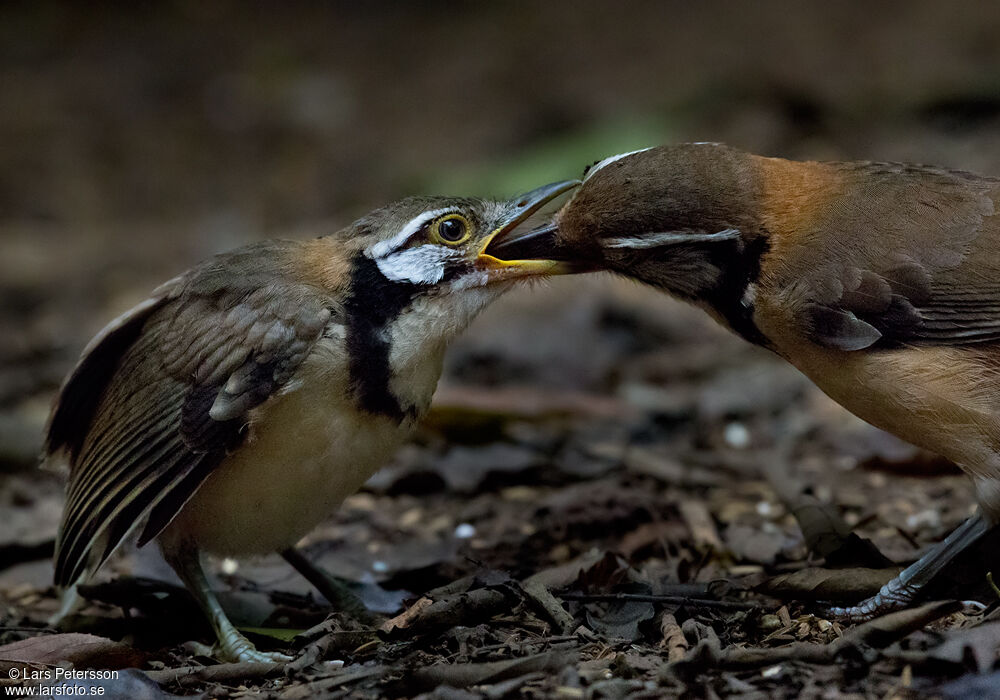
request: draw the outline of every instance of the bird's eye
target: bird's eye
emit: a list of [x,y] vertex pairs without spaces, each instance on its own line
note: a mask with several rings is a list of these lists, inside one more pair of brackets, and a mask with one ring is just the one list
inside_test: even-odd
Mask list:
[[464,242],[471,236],[471,225],[466,218],[458,214],[450,214],[435,221],[432,225],[430,231],[430,237],[433,242],[454,246]]

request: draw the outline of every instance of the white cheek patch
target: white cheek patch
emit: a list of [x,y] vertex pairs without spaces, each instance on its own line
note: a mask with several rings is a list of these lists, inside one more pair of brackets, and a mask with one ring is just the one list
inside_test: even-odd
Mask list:
[[384,257],[403,246],[408,241],[410,237],[434,219],[444,214],[454,211],[454,208],[443,208],[424,212],[412,219],[394,236],[390,239],[378,242],[366,251],[368,258],[376,259]]
[[646,151],[651,149],[653,147],[647,147],[649,148],[640,149],[616,155],[603,159],[589,169],[583,179],[584,183],[599,170],[617,161],[626,157]]
[[392,281],[405,282],[416,284],[437,284],[444,276],[447,262],[461,256],[457,252],[438,245],[423,245],[397,252],[376,260],[377,267],[386,278]]
[[715,233],[689,232],[671,232],[649,233],[633,236],[609,239],[604,243],[604,247],[609,248],[647,249],[671,245],[703,242],[710,243],[737,239],[741,236],[739,231],[735,229],[726,229]]

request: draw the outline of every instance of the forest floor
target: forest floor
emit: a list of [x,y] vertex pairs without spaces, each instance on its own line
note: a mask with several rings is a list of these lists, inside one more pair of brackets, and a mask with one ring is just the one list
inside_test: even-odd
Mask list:
[[[432,693],[432,697],[657,697],[661,695],[880,697],[944,688],[961,698],[992,669],[1000,626],[997,597],[986,583],[987,559],[974,554],[937,586],[933,597],[977,599],[986,605],[940,602],[855,627],[826,613],[826,606],[870,595],[907,561],[971,513],[971,487],[956,468],[849,417],[794,371],[763,352],[725,341],[696,311],[672,307],[635,286],[597,279],[516,296],[502,308],[510,319],[527,309],[552,308],[555,328],[537,331],[531,353],[571,331],[585,348],[595,337],[619,337],[612,392],[491,382],[505,358],[492,354],[496,330],[480,324],[453,359],[451,374],[417,440],[301,545],[318,564],[355,584],[360,597],[381,615],[368,625],[336,613],[280,558],[220,563],[218,579],[231,617],[263,648],[289,650],[298,658],[290,667],[216,666],[193,641],[210,642],[212,636],[189,598],[151,547],[122,555],[84,595],[92,602],[57,633],[36,631],[57,608],[48,559],[61,497],[59,478],[21,470],[0,482],[6,537],[0,551],[0,643],[0,665],[70,660],[82,666],[136,667],[174,693],[208,692],[211,697],[378,697]],[[594,301],[590,312],[570,321],[556,312],[562,295],[579,296],[582,287]],[[590,352],[569,369],[561,357],[557,370],[586,374],[607,361]],[[511,373],[532,376],[525,357],[507,357]]]

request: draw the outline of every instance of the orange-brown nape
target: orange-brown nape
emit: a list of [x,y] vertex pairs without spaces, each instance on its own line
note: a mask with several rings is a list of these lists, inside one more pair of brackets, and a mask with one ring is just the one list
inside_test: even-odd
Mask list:
[[817,163],[765,158],[716,144],[691,144],[654,148],[604,159],[588,170],[582,186],[547,227],[509,241],[511,255],[521,246],[535,254],[567,260],[583,269],[604,269],[638,279],[700,306],[738,334],[783,356],[847,409],[875,425],[953,460],[975,480],[980,512],[870,600],[841,612],[861,618],[906,603],[960,551],[1000,520],[1000,268],[1000,179],[934,167],[872,162]]

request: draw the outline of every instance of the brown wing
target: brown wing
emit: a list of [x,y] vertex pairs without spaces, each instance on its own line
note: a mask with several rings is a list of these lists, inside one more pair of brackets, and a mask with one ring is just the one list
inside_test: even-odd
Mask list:
[[56,584],[66,586],[101,564],[133,528],[145,521],[139,544],[149,541],[165,527],[218,463],[242,441],[249,411],[287,384],[328,323],[334,303],[317,288],[285,281],[280,261],[289,244],[270,243],[234,251],[189,272],[96,339],[63,389],[50,426],[47,444],[51,459],[58,450],[66,454],[72,469],[56,552]]
[[847,196],[830,203],[831,216],[820,223],[828,235],[813,237],[806,233],[783,269],[787,283],[777,282],[779,293],[814,343],[851,352],[871,346],[916,345],[951,345],[1000,341],[1000,215],[996,212],[1000,183],[994,179],[931,169],[910,170],[904,166],[869,165],[866,172],[875,174],[846,192]]

